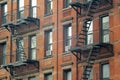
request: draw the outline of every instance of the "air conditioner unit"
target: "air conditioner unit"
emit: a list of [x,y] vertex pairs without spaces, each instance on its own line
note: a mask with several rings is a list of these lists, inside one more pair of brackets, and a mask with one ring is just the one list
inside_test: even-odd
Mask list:
[[52,55],[52,51],[51,50],[47,50],[46,52],[46,56],[48,56]]
[[65,51],[69,51],[71,47],[72,46],[65,46]]

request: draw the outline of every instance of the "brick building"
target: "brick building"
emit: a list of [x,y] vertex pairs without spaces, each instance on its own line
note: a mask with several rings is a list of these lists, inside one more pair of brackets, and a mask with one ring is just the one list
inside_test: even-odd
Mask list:
[[120,80],[120,35],[119,37],[120,29],[120,0],[0,0],[0,66],[0,80]]

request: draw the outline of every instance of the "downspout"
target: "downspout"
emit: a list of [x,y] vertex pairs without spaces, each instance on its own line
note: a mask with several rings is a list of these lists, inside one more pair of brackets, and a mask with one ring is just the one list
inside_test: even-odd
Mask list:
[[[78,13],[76,11],[76,34],[78,40]],[[76,80],[78,80],[78,58],[76,56]],[[78,8],[77,9],[78,11]],[[76,40],[76,42],[77,42],[77,41]],[[76,44],[77,46],[77,43]],[[78,54],[77,55],[78,57]]]
[[57,29],[57,42],[56,40],[57,44],[56,42],[57,46],[56,50],[57,48],[56,52],[57,50],[56,59],[56,67],[57,65],[56,70],[56,80],[58,80],[58,25],[59,27],[58,22],[58,16],[59,18],[58,13],[58,9],[59,11],[58,6],[58,0],[57,1],[57,15],[56,13],[57,17],[57,21],[56,22],[57,26],[56,31]]

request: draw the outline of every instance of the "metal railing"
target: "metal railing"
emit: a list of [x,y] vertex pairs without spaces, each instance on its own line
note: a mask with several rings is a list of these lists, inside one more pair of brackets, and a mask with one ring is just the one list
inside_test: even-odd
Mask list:
[[32,6],[25,6],[20,8],[23,8],[21,10],[17,9],[10,11],[7,12],[7,14],[2,16],[2,24],[11,23],[17,23],[17,21],[24,19],[26,19],[28,17],[35,18],[39,19],[38,10],[39,12],[39,7],[35,6],[30,7]]

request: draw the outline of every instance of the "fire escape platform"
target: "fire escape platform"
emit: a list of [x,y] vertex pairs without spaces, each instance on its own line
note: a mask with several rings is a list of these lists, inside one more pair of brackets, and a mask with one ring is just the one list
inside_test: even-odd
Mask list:
[[0,66],[4,68],[11,67],[18,67],[29,64],[35,63],[39,63],[40,62],[36,60],[32,60],[26,59],[28,60],[19,61],[8,64],[2,65]]
[[70,49],[71,52],[78,52],[87,51],[94,47],[95,46],[100,48],[104,47],[105,48],[109,46],[110,46],[112,49],[113,45],[109,43],[95,43],[97,44],[92,44],[88,45],[78,46]]

